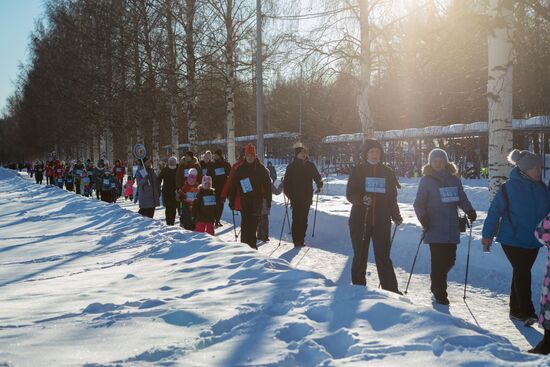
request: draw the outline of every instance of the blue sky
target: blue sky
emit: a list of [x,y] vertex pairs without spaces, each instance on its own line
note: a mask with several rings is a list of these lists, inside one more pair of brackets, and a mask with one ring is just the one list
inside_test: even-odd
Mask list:
[[18,64],[26,61],[30,34],[34,27],[35,22],[42,15],[44,8],[44,0],[0,0],[0,114],[4,109],[7,97],[13,93],[14,89],[14,85],[18,72]]

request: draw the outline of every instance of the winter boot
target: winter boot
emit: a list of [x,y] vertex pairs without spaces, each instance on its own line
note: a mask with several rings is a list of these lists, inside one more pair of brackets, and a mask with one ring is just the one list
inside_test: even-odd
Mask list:
[[550,353],[550,330],[545,329],[545,331],[543,339],[533,348],[528,351],[529,353],[547,355]]

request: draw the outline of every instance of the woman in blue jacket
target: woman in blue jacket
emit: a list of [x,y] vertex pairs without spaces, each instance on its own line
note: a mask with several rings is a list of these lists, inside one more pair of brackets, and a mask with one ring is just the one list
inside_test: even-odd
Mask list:
[[538,156],[528,151],[513,150],[508,157],[508,161],[515,166],[510,173],[510,178],[496,194],[490,206],[482,231],[482,242],[484,246],[490,246],[495,236],[497,242],[501,243],[504,253],[512,265],[513,271],[510,299],[510,319],[523,321],[527,325],[532,325],[537,319],[531,299],[531,269],[535,261],[541,245],[534,236],[534,231],[537,225],[550,210],[550,192],[541,180],[541,162]]
[[424,243],[430,244],[431,262],[431,291],[437,303],[445,305],[449,304],[447,289],[447,274],[455,264],[457,245],[460,241],[460,233],[458,213],[458,206],[466,213],[470,221],[475,221],[477,215],[465,193],[455,165],[449,162],[447,154],[443,149],[433,149],[430,153],[428,159],[429,163],[422,168],[423,176],[420,182],[414,205],[415,212],[424,230]]

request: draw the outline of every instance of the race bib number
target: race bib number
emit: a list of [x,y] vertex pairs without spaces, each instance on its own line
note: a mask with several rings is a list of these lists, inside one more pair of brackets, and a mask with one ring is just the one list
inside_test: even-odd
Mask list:
[[42,171],[42,169],[40,168],[36,170],[38,171],[37,172],[41,173]]
[[456,187],[442,187],[444,188],[440,188],[440,192],[441,200],[444,203],[450,203],[459,202],[458,188]]
[[57,173],[60,174],[62,173],[62,169],[57,169]]
[[66,181],[66,183],[71,184],[73,183],[73,180],[71,178],[67,178]]
[[122,172],[122,168],[116,168],[116,173],[121,173]]
[[56,181],[58,185],[62,185],[63,184],[63,180],[61,179],[57,179]]
[[186,200],[189,201],[194,201],[196,199],[197,193],[195,192],[187,192],[186,195]]
[[110,180],[108,179],[104,179],[103,182],[103,184],[107,186],[108,185],[110,185]]
[[146,170],[145,169],[141,169],[139,172],[142,178],[145,178],[148,174]]
[[212,206],[216,205],[216,199],[214,195],[203,196],[203,204],[206,206]]
[[215,174],[216,176],[225,175],[225,169],[223,168],[216,168],[215,170]]
[[189,175],[189,169],[184,169],[184,176],[186,179]]
[[88,177],[86,177],[82,179],[82,181],[85,185],[88,184],[89,184],[90,180]]
[[385,183],[385,178],[375,177],[366,177],[365,180],[365,192],[370,193],[386,193]]
[[111,183],[111,187],[114,188],[116,188],[116,183],[112,182],[114,183]]
[[205,176],[207,175],[208,171],[208,169],[202,169],[202,175]]
[[81,176],[83,172],[82,170],[76,170],[76,174],[79,176]]
[[253,189],[249,178],[245,178],[245,179],[240,180],[240,182],[243,193],[248,193],[253,191]]

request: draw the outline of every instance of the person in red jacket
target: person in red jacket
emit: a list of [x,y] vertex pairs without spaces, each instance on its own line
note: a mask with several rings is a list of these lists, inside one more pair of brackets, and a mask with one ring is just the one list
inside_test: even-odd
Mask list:
[[117,187],[118,193],[118,197],[122,196],[122,194],[123,180],[126,173],[126,169],[121,161],[117,159],[113,168],[112,172],[115,176],[118,183]]
[[55,185],[61,188],[63,188],[63,184],[64,176],[65,171],[62,165],[61,161],[57,160],[55,163],[55,168],[54,166],[53,174],[55,181]]
[[195,224],[193,220],[192,214],[192,210],[193,204],[197,196],[199,190],[198,177],[198,172],[195,168],[191,168],[188,172],[184,185],[177,190],[176,196],[176,200],[181,202],[180,224],[184,229],[191,230],[195,230]]
[[[236,163],[232,165],[231,169],[228,176],[221,193],[221,198],[224,202],[229,196],[229,191],[233,177],[237,168],[243,164],[245,160],[244,148],[241,148],[240,155]],[[235,198],[235,202],[233,204],[233,210],[240,211],[241,209],[240,199],[240,195],[237,191]]]

